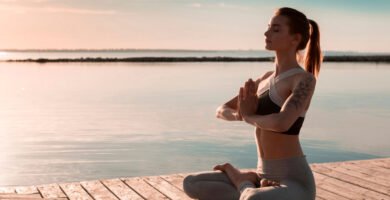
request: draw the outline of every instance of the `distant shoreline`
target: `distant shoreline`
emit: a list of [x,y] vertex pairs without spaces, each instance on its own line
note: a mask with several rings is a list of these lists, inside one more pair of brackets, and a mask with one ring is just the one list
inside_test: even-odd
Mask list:
[[[119,58],[107,58],[97,57],[75,58],[49,59],[45,58],[31,59],[21,59],[7,60],[3,60],[0,62],[34,62],[38,63],[67,62],[272,62],[274,59],[274,57],[223,57],[217,56],[219,57],[141,57]],[[357,55],[359,56],[324,56],[323,62],[383,62],[387,63],[390,62],[390,55],[371,55],[363,56]]]

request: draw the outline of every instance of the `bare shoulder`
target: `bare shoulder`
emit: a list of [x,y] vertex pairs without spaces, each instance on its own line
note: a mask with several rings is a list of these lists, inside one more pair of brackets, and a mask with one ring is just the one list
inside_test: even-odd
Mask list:
[[302,83],[307,83],[315,85],[316,83],[316,78],[313,74],[309,72],[304,72],[306,73],[302,73],[300,77],[299,75],[298,82],[299,83],[304,82]]
[[304,72],[306,73],[301,73],[300,75],[296,77],[294,86],[294,90],[299,90],[314,91],[316,83],[316,78],[313,74],[309,72]]

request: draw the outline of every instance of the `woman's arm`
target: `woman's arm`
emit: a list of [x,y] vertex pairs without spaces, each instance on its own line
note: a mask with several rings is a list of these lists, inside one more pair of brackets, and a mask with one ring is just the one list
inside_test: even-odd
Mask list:
[[315,77],[312,74],[306,73],[294,85],[291,95],[287,98],[282,107],[280,112],[267,115],[243,114],[243,120],[248,123],[260,128],[263,129],[279,132],[284,132],[288,130],[304,110],[306,109],[310,102],[315,89],[316,81]]
[[[243,120],[241,114],[239,113],[238,96],[239,95],[236,96],[224,104],[220,106],[216,109],[216,117],[222,119],[229,121],[241,121]],[[255,83],[255,88],[257,91],[257,88],[260,82],[265,79],[274,72],[272,71],[268,71],[262,76],[257,79]]]
[[238,96],[236,96],[228,102],[218,107],[216,111],[216,117],[222,119],[229,121],[242,121],[242,118],[238,111],[239,110],[238,107],[237,103],[238,101]]

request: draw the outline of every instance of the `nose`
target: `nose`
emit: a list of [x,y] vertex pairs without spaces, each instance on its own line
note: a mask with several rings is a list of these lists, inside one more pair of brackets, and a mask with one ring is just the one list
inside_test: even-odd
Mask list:
[[269,30],[267,30],[264,32],[264,36],[268,37]]

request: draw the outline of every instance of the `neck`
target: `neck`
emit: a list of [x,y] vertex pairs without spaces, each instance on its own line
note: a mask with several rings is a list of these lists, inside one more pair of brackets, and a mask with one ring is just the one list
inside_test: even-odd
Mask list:
[[283,72],[292,68],[298,67],[299,65],[296,58],[296,54],[295,51],[276,51],[275,56],[275,71],[276,75],[277,75]]

